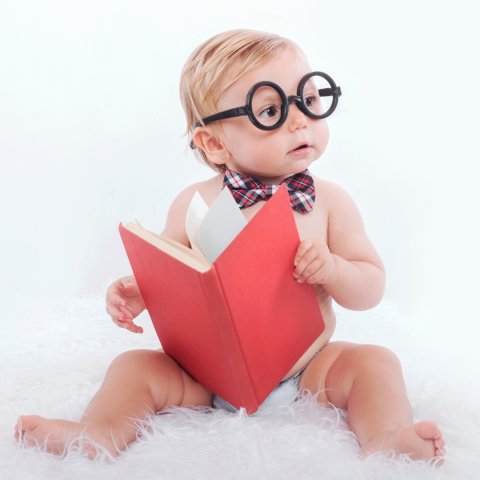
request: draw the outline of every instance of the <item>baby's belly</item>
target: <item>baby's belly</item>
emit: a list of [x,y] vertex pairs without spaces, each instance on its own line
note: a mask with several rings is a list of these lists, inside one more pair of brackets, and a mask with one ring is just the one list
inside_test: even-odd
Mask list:
[[299,372],[310,360],[318,350],[324,346],[332,336],[335,330],[336,324],[336,317],[332,307],[332,299],[324,289],[319,285],[315,285],[317,297],[324,322],[325,328],[322,333],[307,350],[297,362],[285,376],[282,380],[287,379]]

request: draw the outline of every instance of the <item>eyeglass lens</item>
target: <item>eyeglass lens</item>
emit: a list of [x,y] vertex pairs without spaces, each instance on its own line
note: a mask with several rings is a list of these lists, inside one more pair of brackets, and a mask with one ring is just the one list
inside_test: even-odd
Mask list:
[[281,118],[282,106],[282,100],[278,92],[273,88],[269,86],[262,86],[256,90],[252,98],[252,112],[258,122],[263,125],[268,127],[273,126],[279,122]]
[[318,75],[311,76],[304,86],[302,98],[305,106],[313,115],[321,115],[327,112],[333,104],[333,97],[331,94],[327,96],[321,96],[321,92],[327,93],[331,88],[329,82],[324,78]]
[[[278,92],[273,88],[269,86],[261,86],[254,94],[252,98],[252,112],[257,121],[261,124],[268,127],[273,126],[279,122],[281,118],[282,106],[282,100]],[[329,110],[333,101],[332,95],[326,96],[320,96],[319,90],[331,88],[329,82],[321,76],[316,75],[309,78],[304,87],[302,98],[305,106],[313,115],[321,115]]]

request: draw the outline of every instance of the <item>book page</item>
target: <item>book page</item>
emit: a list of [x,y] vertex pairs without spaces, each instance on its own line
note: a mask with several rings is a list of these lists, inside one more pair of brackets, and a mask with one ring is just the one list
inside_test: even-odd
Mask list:
[[130,222],[125,227],[125,228],[156,247],[180,261],[200,272],[208,271],[211,267],[207,260],[204,256],[192,251],[191,249],[175,241],[149,231],[136,224]]
[[196,191],[188,207],[186,218],[186,232],[193,250],[204,255],[204,253],[198,239],[198,230],[205,216],[208,211],[208,207],[198,191]]
[[202,249],[208,261],[212,264],[228,246],[233,240],[248,223],[235,200],[228,187],[226,186],[215,200],[211,207],[205,215],[201,224],[198,230],[198,239]]
[[193,250],[176,241],[150,231],[146,229],[143,229],[147,232],[157,237],[163,241],[179,249],[189,255],[197,259],[206,265],[210,266],[209,262],[203,254],[203,253],[193,251]]

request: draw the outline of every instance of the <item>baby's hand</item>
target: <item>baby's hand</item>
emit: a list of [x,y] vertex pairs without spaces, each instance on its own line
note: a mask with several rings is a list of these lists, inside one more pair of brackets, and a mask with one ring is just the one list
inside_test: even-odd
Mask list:
[[295,259],[295,267],[293,275],[300,284],[304,281],[310,284],[326,284],[331,280],[335,272],[336,265],[327,245],[321,241],[316,239],[307,239],[300,242]]
[[144,302],[136,281],[133,275],[119,279],[108,287],[106,294],[106,307],[107,313],[111,316],[114,323],[118,326],[129,330],[135,333],[143,333],[143,328],[135,325],[132,320],[139,315],[145,308]]

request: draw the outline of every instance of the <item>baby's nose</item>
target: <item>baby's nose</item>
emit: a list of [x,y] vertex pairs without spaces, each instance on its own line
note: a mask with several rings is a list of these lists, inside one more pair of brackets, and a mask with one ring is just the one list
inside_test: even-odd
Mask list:
[[289,108],[287,120],[289,128],[292,132],[298,128],[304,128],[307,124],[307,120],[306,116],[299,108],[295,101]]

